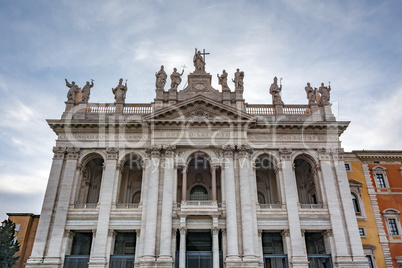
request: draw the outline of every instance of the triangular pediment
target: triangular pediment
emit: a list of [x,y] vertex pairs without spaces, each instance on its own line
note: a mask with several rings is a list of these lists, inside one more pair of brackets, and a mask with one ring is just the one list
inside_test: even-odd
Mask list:
[[349,184],[355,186],[359,186],[360,187],[364,185],[362,183],[352,179],[349,179]]
[[213,100],[202,95],[198,95],[187,100],[156,111],[143,117],[145,121],[168,121],[189,122],[193,121],[200,122],[204,121],[215,122],[231,121],[235,122],[256,121],[255,117],[245,112]]

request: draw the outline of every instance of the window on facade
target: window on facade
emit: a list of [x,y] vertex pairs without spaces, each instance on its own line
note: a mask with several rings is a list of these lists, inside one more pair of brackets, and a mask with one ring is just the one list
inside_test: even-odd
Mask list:
[[369,267],[370,268],[374,268],[373,263],[372,256],[370,255],[366,255],[366,258],[369,264],[368,268]]
[[349,163],[345,163],[345,167],[346,171],[350,171],[350,164]]
[[134,232],[119,232],[116,234],[114,250],[114,255],[133,255],[135,254],[136,240],[136,233]]
[[277,181],[276,174],[274,170],[274,166],[270,159],[267,155],[259,157],[256,161],[256,180],[257,186],[258,200],[259,204],[271,204],[280,203],[279,188]]
[[92,235],[94,235],[90,232],[75,232],[74,235],[71,251],[71,255],[90,255],[92,240]]
[[388,223],[389,227],[390,235],[399,235],[399,231],[397,226],[396,219],[388,219]]
[[354,207],[354,209],[356,213],[360,213],[360,210],[358,200],[355,194],[351,193],[352,202]]
[[92,159],[87,162],[81,171],[81,183],[78,198],[76,204],[94,204],[98,203],[101,183],[103,171],[103,163],[104,163],[103,159],[94,155]]
[[360,236],[365,236],[365,233],[364,228],[359,228],[359,232]]
[[282,237],[281,233],[277,232],[263,232],[262,234],[262,238],[263,254],[284,254],[283,244]]
[[309,162],[302,158],[298,158],[294,161],[295,167],[295,171],[297,186],[299,201],[300,204],[316,204],[321,202],[320,193],[316,184],[316,176],[314,172],[313,173],[313,168]]
[[383,174],[376,174],[377,183],[379,188],[386,188],[386,186]]
[[141,196],[142,178],[143,172],[141,164],[142,160],[139,156],[135,154],[131,154],[129,159],[125,161],[121,174],[121,178],[120,189],[118,197],[118,203],[128,204],[133,203],[137,204],[140,203]]
[[192,188],[190,192],[190,200],[208,200],[208,193],[205,187],[198,185]]

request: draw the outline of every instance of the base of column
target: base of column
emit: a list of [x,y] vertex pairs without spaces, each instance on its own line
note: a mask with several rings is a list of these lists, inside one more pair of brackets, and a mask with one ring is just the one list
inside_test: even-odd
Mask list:
[[309,263],[306,257],[307,256],[293,256],[291,259],[290,264],[291,262],[291,267],[296,268],[307,268],[309,267]]
[[27,262],[25,267],[38,267],[55,268],[59,268],[61,265],[61,258],[59,257],[48,257],[44,258],[34,257],[30,257],[27,261]]
[[171,268],[172,266],[173,260],[171,256],[159,256],[158,260],[157,258],[158,267],[167,267]]
[[154,267],[158,267],[157,265],[156,258],[153,256],[143,256],[139,261],[139,267],[149,268]]
[[352,258],[348,256],[347,257],[337,256],[334,262],[334,266],[338,267],[349,268],[355,267],[358,268],[368,267],[368,262],[366,258],[364,257],[354,257],[352,260]]
[[241,263],[242,261],[240,257],[238,256],[227,256],[225,260],[226,267],[241,267]]

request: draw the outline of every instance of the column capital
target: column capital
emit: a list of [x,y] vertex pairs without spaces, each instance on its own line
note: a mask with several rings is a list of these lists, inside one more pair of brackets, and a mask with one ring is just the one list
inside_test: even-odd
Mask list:
[[344,159],[344,149],[342,148],[336,148],[332,150],[332,152],[333,160],[337,161],[341,160],[342,162]]
[[108,237],[112,237],[114,239],[116,236],[116,231],[112,229],[109,229],[108,232]]
[[281,160],[285,160],[287,161],[291,160],[292,149],[288,148],[280,148],[279,151],[279,155]]
[[215,227],[211,229],[212,234],[214,235],[218,235],[219,233],[219,228]]
[[67,159],[71,160],[76,159],[78,159],[80,154],[80,148],[76,147],[68,147],[66,148],[67,154]]
[[234,149],[235,149],[233,145],[223,145],[222,148],[224,157],[227,158],[233,158]]
[[328,230],[324,232],[324,238],[332,237],[333,235],[333,234],[332,230]]
[[53,147],[53,151],[54,155],[53,159],[56,160],[60,160],[64,159],[64,158],[66,151],[66,147],[59,146],[55,147],[57,146]]
[[179,229],[180,233],[180,235],[186,235],[187,233],[187,229],[183,227]]
[[64,232],[64,237],[66,237],[70,239],[71,238],[74,236],[74,232],[70,231],[72,230],[66,229]]
[[238,154],[240,158],[246,158],[250,156],[253,152],[252,148],[247,144],[242,144],[238,149]]
[[176,150],[176,146],[174,145],[168,145],[164,147],[165,152],[163,153],[165,153],[165,157],[169,158],[173,158],[175,155]]
[[119,151],[118,149],[114,147],[111,147],[106,149],[107,159],[110,160],[116,160],[118,159]]
[[160,158],[161,154],[161,146],[157,145],[153,145],[149,147],[145,149],[145,151],[148,156],[148,157],[153,158]]
[[331,152],[327,149],[323,147],[324,148],[318,148],[317,150],[320,162],[321,161],[330,161],[331,159]]
[[282,231],[282,236],[286,237],[290,237],[290,233],[288,229]]

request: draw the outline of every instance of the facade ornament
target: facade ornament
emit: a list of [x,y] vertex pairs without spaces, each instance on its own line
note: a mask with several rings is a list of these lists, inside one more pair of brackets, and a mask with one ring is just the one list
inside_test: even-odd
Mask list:
[[227,158],[233,158],[234,148],[234,146],[232,145],[223,145],[222,148],[224,157]]
[[82,90],[82,97],[81,101],[84,102],[88,103],[90,96],[90,91],[91,89],[94,85],[93,81],[95,80],[91,79],[91,83],[90,84],[88,80]]
[[64,147],[58,146],[59,147],[54,146],[56,147],[53,147],[54,159],[63,159],[66,152],[66,148]]
[[332,150],[333,155],[333,159],[336,160],[343,160],[344,158],[344,149],[342,148],[336,148]]
[[238,148],[238,153],[239,157],[243,158],[247,157],[252,154],[253,150],[252,149],[249,145],[243,144]]
[[283,163],[279,162],[274,166],[274,171],[275,173],[279,173],[282,169],[282,164]]
[[279,151],[279,155],[281,160],[287,160],[287,161],[291,160],[291,157],[292,149],[288,148],[280,148]]
[[244,89],[244,81],[243,83],[244,77],[244,73],[242,70],[240,73],[239,69],[237,69],[235,74],[234,75],[234,79],[232,79],[232,83],[233,81],[235,85],[235,91],[243,93]]
[[218,235],[219,233],[219,229],[216,227],[214,227],[214,229],[213,227],[211,231],[213,235]]
[[168,157],[174,157],[175,153],[176,147],[175,145],[167,145],[165,148],[165,156]]
[[109,229],[108,232],[108,237],[112,237],[114,239],[116,236],[116,231],[112,229]]
[[65,78],[66,86],[70,88],[67,95],[68,102],[79,103],[77,102],[81,101],[81,89],[75,83],[75,81],[72,81],[71,85]]
[[96,236],[97,230],[95,229],[92,230],[93,238],[97,237]]
[[319,104],[326,105],[328,105],[330,100],[330,93],[331,89],[330,85],[327,87],[324,86],[324,83],[321,83],[321,87],[320,85],[318,92],[320,93],[320,97]]
[[313,89],[313,86],[312,88],[310,84],[308,81],[306,88],[305,86],[305,91],[307,95],[308,103],[309,105],[314,104],[318,103],[317,102],[316,100],[317,88]]
[[272,83],[270,87],[270,91],[269,91],[272,96],[272,99],[273,105],[282,105],[284,104],[281,98],[281,95],[282,85],[278,86],[277,81],[277,77],[274,77],[274,82]]
[[318,148],[317,151],[319,155],[319,160],[323,161],[321,160],[327,161],[331,160],[330,151],[325,148]]
[[220,82],[218,82],[222,87],[222,91],[225,90],[230,90],[227,83],[227,79],[228,75],[226,71],[224,69],[221,76],[218,75],[220,74],[217,74],[218,80]]
[[67,158],[70,159],[78,159],[79,157],[80,152],[80,148],[74,147],[67,147],[66,152],[67,150]]
[[216,159],[221,160],[222,158],[222,151],[220,150],[214,150],[212,151]]
[[180,230],[180,235],[186,235],[187,231],[187,229],[185,228],[180,228],[179,232]]
[[324,238],[326,238],[333,237],[333,234],[332,230],[326,230],[324,233]]
[[282,231],[282,236],[286,237],[290,237],[290,231],[287,229]]
[[116,160],[118,159],[119,151],[118,149],[114,147],[111,147],[106,149],[107,159],[112,160]]
[[201,54],[201,51],[197,51],[197,49],[195,49],[195,54],[193,58],[194,68],[195,66],[195,72],[201,72],[205,73],[205,66],[206,64],[204,59]]
[[115,96],[115,102],[120,103],[124,103],[126,98],[126,93],[128,89],[127,84],[127,79],[125,85],[121,84],[123,83],[123,78],[120,78],[119,81],[118,86],[117,84],[116,88],[112,88],[112,91]]
[[147,157],[154,158],[159,158],[161,153],[160,154],[161,147],[157,145],[153,145],[147,148],[146,149],[146,154],[149,156]]
[[156,78],[156,89],[161,89],[163,90],[165,85],[167,81],[167,75],[165,71],[164,72],[164,67],[162,64],[160,71],[155,74]]
[[177,89],[182,80],[181,81],[181,76],[182,76],[184,72],[184,68],[182,72],[183,73],[178,73],[177,70],[177,68],[175,68],[174,67],[173,72],[170,76],[171,80],[171,89]]
[[74,233],[75,232],[70,231],[72,230],[66,229],[64,232],[63,236],[69,239],[71,239],[73,237]]

